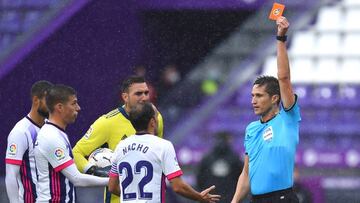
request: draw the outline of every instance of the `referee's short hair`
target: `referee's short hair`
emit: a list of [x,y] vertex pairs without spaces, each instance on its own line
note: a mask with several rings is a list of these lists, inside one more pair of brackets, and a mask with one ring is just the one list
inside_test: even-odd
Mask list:
[[275,95],[279,95],[279,98],[278,103],[280,103],[280,99],[281,97],[280,92],[280,88],[278,79],[272,76],[269,76],[264,75],[257,77],[253,85],[265,86],[265,91],[271,96]]

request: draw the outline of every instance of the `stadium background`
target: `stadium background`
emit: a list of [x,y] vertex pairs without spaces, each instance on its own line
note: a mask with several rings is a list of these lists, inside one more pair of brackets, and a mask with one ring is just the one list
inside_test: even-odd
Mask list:
[[[243,134],[246,124],[254,118],[250,104],[251,80],[259,73],[273,74],[275,52],[274,23],[268,20],[267,16],[273,2],[264,0],[180,1],[151,0],[145,1],[110,1],[0,0],[0,53],[1,149],[0,154],[4,161],[7,136],[14,124],[30,110],[29,88],[33,82],[43,79],[72,86],[78,91],[78,97],[82,109],[76,122],[67,129],[72,145],[82,136],[89,126],[98,116],[109,111],[118,104],[117,84],[128,75],[134,73],[135,66],[144,66],[147,70],[146,76],[158,92],[157,104],[165,119],[165,137],[173,141],[186,174],[185,178],[194,185],[196,168],[203,155],[211,149],[214,133],[226,130],[233,134],[233,146],[241,157],[243,150]],[[360,44],[360,26],[356,21],[360,15],[360,2],[356,0],[318,0],[292,1],[281,0],[287,6],[285,14],[292,24],[289,45],[293,78],[302,109],[301,142],[298,149],[297,163],[302,175],[301,181],[309,187],[317,203],[360,202],[360,142],[358,125],[360,117],[360,51],[356,45]],[[164,84],[163,76],[170,65],[178,71],[181,79],[171,84]],[[81,189],[79,197],[85,202],[87,198],[92,200],[101,198],[101,191],[97,189]],[[7,202],[4,184],[1,184],[1,202]],[[2,177],[5,171],[4,163],[0,169]],[[178,202],[187,202],[181,198]]]

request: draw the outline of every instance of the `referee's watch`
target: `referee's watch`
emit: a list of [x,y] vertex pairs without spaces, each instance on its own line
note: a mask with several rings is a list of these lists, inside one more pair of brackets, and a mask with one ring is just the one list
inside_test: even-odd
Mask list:
[[285,42],[287,41],[287,36],[285,35],[283,36],[276,36],[276,39],[280,41]]

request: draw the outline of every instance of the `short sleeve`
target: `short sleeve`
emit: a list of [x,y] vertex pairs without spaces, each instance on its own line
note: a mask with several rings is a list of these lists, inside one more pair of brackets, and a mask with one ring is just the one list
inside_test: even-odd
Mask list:
[[175,151],[173,144],[169,142],[167,142],[165,146],[166,146],[164,151],[163,154],[163,159],[161,162],[163,171],[168,180],[181,176],[183,174],[178,163]]
[[119,159],[120,161],[121,152],[120,147],[121,149],[121,144],[118,144],[111,159],[111,169],[109,175],[109,176],[114,177],[119,176],[118,165]]
[[6,163],[8,164],[21,165],[24,153],[28,150],[29,146],[26,133],[18,130],[12,130],[9,135],[8,138],[6,153]]
[[54,169],[56,171],[60,171],[70,165],[74,163],[72,158],[70,157],[69,150],[71,150],[64,142],[64,141],[57,138],[52,138],[54,139],[45,139],[39,140],[38,145],[39,151],[46,157],[48,161]]
[[290,108],[286,109],[284,109],[283,105],[282,108],[285,113],[290,120],[297,122],[301,121],[300,108],[298,104],[298,97],[295,93],[295,102]]

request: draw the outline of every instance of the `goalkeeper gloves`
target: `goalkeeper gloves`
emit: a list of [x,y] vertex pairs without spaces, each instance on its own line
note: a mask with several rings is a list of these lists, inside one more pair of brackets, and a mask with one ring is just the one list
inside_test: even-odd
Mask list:
[[86,174],[88,174],[101,177],[109,177],[109,172],[111,168],[111,165],[104,167],[100,167],[93,165],[95,166],[91,166],[86,172]]

